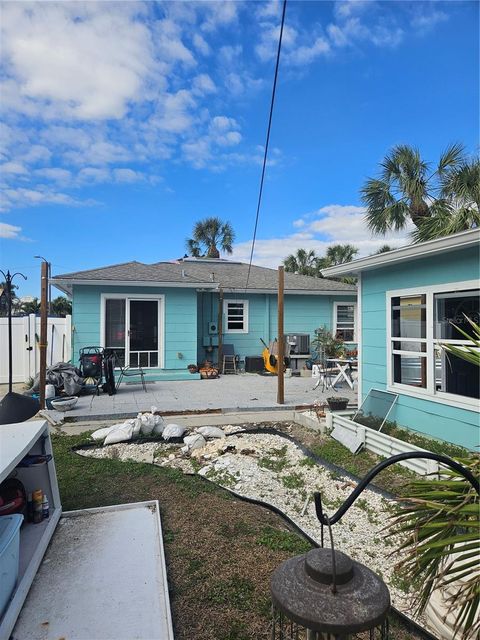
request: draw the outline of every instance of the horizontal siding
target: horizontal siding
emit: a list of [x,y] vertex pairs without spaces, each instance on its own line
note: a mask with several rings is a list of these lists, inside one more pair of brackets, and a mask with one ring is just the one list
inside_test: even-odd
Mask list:
[[[277,296],[269,294],[252,294],[233,296],[226,293],[225,299],[249,300],[249,334],[225,333],[223,339],[224,343],[234,345],[235,353],[239,355],[242,360],[247,356],[260,356],[263,348],[260,338],[267,343],[278,336],[277,313]],[[338,299],[331,296],[286,295],[284,303],[284,321],[285,333],[308,333],[313,339],[315,328],[325,325],[331,330],[333,317],[333,301],[355,301],[356,296],[343,296]],[[199,329],[198,346],[198,360],[203,360],[207,355],[203,346],[203,337],[208,336],[208,323],[212,321],[217,322],[218,316],[218,294],[204,293],[200,295],[198,325]],[[211,357],[216,358],[216,348]]]
[[[440,257],[433,257],[413,260],[409,263],[363,272],[362,277],[362,399],[366,396],[370,388],[385,389],[387,381],[386,344],[386,292],[390,290],[403,289],[452,283],[452,288],[460,281],[473,280],[479,276],[479,248],[471,248],[447,253]],[[472,448],[477,447],[480,443],[479,415],[477,411],[454,407],[431,400],[424,400],[401,394],[390,417],[399,424],[426,434]]]
[[[196,362],[197,309],[196,290],[186,289],[139,287],[121,287],[74,286],[72,315],[73,345],[74,362],[78,364],[78,354],[81,347],[101,345],[100,324],[101,293],[105,293],[145,295],[150,294],[165,296],[164,356],[166,369],[183,369],[191,362]],[[180,359],[177,354],[183,354]]]

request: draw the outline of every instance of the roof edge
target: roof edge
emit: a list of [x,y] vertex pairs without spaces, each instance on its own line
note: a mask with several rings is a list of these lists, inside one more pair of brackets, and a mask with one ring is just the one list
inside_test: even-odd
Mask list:
[[380,254],[357,259],[350,262],[320,270],[325,277],[334,276],[341,276],[349,274],[357,274],[363,271],[389,265],[408,260],[412,258],[425,257],[439,253],[446,250],[451,250],[474,245],[480,242],[480,229],[473,229],[421,243],[411,245]]

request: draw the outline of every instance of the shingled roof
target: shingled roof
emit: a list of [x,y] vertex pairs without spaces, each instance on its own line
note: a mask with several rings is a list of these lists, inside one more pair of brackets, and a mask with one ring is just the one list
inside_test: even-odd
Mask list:
[[[155,284],[187,287],[231,290],[235,291],[245,289],[249,264],[219,259],[188,259],[171,262],[160,262],[152,264],[146,264],[135,261],[94,269],[58,275],[52,278],[52,283],[71,293],[72,284],[115,284],[126,283],[145,284],[151,286]],[[355,292],[356,286],[329,279],[294,274],[286,272],[285,277],[285,291],[295,292],[332,293],[344,293]],[[253,292],[276,291],[278,283],[278,270],[252,265],[248,283],[248,290]]]

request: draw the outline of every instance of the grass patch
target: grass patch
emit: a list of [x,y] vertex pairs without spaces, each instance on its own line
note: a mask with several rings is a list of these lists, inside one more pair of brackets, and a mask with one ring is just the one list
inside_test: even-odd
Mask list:
[[311,458],[306,456],[307,457],[302,458],[299,463],[299,466],[310,468],[318,466],[314,459]]
[[[332,438],[326,437],[321,443],[317,443],[312,446],[312,450],[315,454],[329,462],[343,468],[351,474],[361,478],[377,464],[382,458],[368,451],[363,450],[358,454],[354,455],[344,446]],[[409,482],[419,477],[404,467],[397,464],[387,468],[380,473],[374,480],[374,484],[398,496],[406,495],[408,491],[407,486]]]
[[282,446],[284,447],[278,448],[273,448],[268,451],[267,454],[259,459],[258,464],[259,466],[275,472],[279,473],[289,466],[289,463],[287,457],[287,445]]
[[311,545],[305,540],[295,533],[284,530],[279,530],[268,526],[263,528],[261,535],[256,538],[256,543],[259,545],[263,545],[273,551],[287,551],[293,555],[297,555],[305,553],[311,549]]
[[305,486],[305,481],[302,475],[298,473],[294,472],[290,474],[281,477],[282,484],[288,489],[299,489]]

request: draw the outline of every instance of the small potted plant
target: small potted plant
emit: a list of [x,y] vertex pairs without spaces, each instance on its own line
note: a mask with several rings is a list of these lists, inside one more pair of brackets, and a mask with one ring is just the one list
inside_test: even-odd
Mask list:
[[331,411],[337,411],[346,410],[349,400],[348,398],[337,396],[329,397],[328,396],[327,401],[328,405]]
[[320,356],[323,355],[328,358],[341,358],[345,353],[345,348],[344,341],[339,337],[334,336],[325,325],[315,330],[315,336],[312,341],[312,344],[318,352]]
[[187,367],[188,371],[192,374],[194,374],[198,372],[198,368],[196,364],[189,364]]

